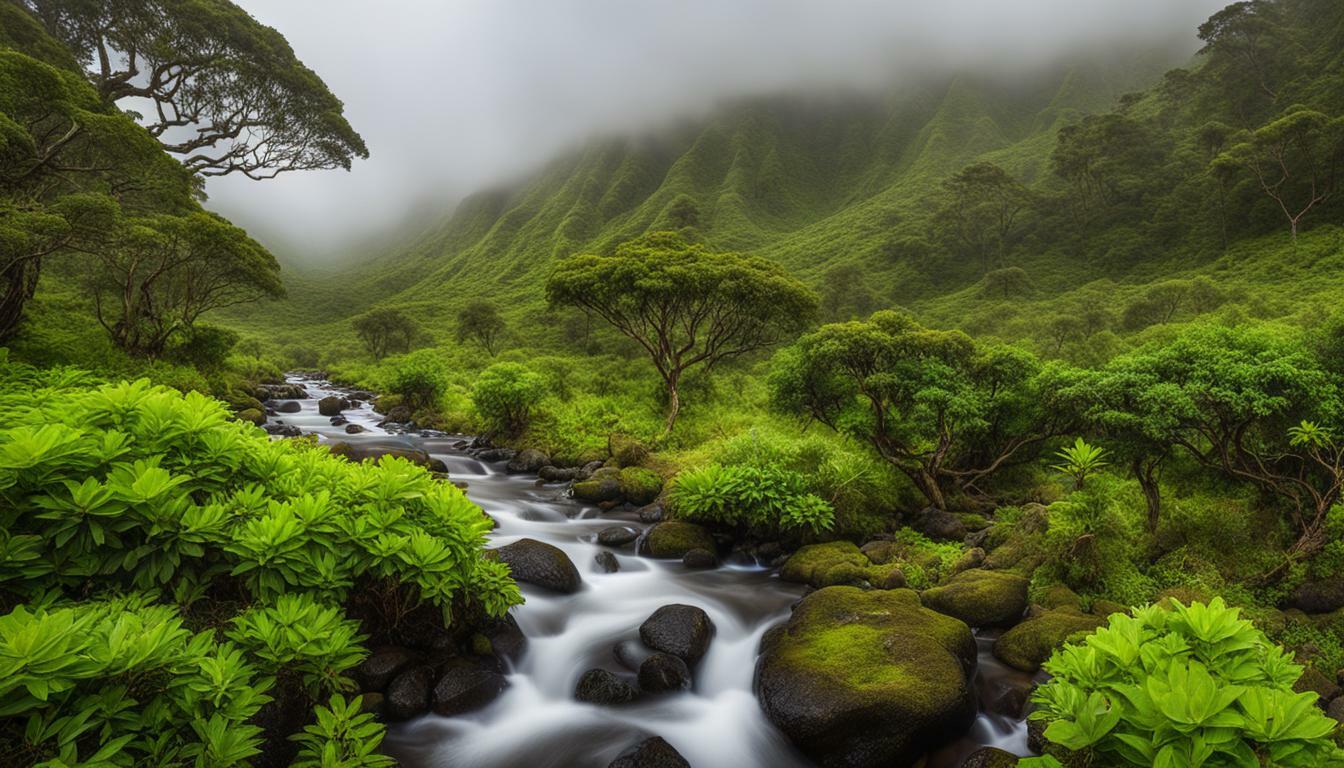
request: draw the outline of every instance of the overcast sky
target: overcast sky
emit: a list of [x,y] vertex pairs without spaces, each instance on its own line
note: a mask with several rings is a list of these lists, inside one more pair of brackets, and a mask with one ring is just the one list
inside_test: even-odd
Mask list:
[[370,146],[371,158],[345,171],[291,173],[263,183],[230,176],[209,182],[210,204],[277,249],[308,260],[346,248],[354,237],[388,226],[414,209],[449,209],[460,196],[529,169],[591,135],[636,130],[699,114],[725,99],[791,89],[882,86],[926,67],[1015,71],[1103,45],[1166,41],[1183,32],[1193,49],[1195,26],[1227,0],[234,0],[264,23],[277,28],[346,105],[346,115]]

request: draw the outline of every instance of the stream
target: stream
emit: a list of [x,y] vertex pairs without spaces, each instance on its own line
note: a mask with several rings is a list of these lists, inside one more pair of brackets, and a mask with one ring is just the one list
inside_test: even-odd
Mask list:
[[[421,449],[446,463],[452,481],[466,484],[465,493],[498,522],[489,542],[497,547],[527,536],[563,549],[581,571],[586,586],[574,595],[560,595],[523,583],[525,604],[515,609],[515,618],[528,640],[528,649],[509,672],[507,690],[487,708],[451,719],[431,714],[390,728],[384,750],[409,768],[535,768],[604,767],[625,750],[650,735],[662,736],[696,768],[800,768],[811,765],[764,716],[752,688],[758,645],[765,630],[787,617],[804,588],[778,580],[773,570],[750,563],[729,562],[714,570],[688,570],[676,561],[657,561],[636,556],[633,544],[613,550],[595,544],[599,530],[622,523],[644,528],[631,508],[604,512],[566,497],[564,483],[542,485],[534,476],[505,474],[502,465],[488,465],[454,447],[463,437],[431,433],[391,434],[376,425],[383,419],[366,404],[343,411],[343,417],[367,430],[353,435],[318,413],[317,399],[348,392],[322,380],[291,376],[309,392],[298,413],[282,413],[270,419],[319,436],[320,441]],[[597,666],[631,675],[649,652],[640,643],[637,628],[657,607],[680,602],[705,609],[717,629],[709,650],[696,669],[694,686],[689,692],[648,699],[618,707],[602,707],[573,700],[574,687],[583,671]],[[987,744],[1021,755],[1028,754],[1026,727],[1019,714],[1032,678],[1003,665],[991,654],[992,635],[981,635],[975,684],[981,711],[967,735],[928,756],[926,768],[955,768],[974,750]],[[620,571],[606,574],[593,561],[601,550],[614,551]]]

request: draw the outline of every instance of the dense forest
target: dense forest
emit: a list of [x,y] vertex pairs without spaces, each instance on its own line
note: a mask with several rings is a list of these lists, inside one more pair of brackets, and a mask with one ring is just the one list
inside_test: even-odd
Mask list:
[[[472,194],[424,230],[386,232],[341,271],[291,267],[209,205],[208,180],[351,168],[371,155],[340,100],[279,34],[227,0],[0,0],[0,765],[25,767],[510,765],[1135,766],[1344,766],[1344,273],[1344,6],[1335,0],[1250,0],[1231,4],[1201,24],[1193,58],[1160,46],[1073,56],[1016,76],[973,71],[923,78],[875,95],[792,94],[731,100],[705,117],[635,136],[597,137],[518,180]],[[522,721],[539,730],[494,741],[481,737]],[[712,709],[745,691],[746,711]],[[711,725],[720,715],[743,727],[728,736]]]

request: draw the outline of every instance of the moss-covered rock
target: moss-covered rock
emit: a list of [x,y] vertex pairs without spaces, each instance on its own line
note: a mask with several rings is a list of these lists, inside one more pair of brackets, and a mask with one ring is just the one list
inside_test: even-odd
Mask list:
[[847,566],[851,568],[865,569],[871,564],[869,560],[851,541],[837,541],[805,546],[796,551],[783,565],[780,572],[780,578],[786,581],[808,584],[819,587],[824,586],[826,582],[837,583],[827,576],[832,570]]
[[1104,618],[1070,609],[1058,609],[1045,612],[1039,616],[1022,622],[1001,635],[994,643],[993,652],[999,660],[1017,669],[1027,672],[1036,672],[1056,649],[1070,639],[1090,632],[1106,624]]
[[1016,755],[1001,749],[990,747],[984,747],[973,753],[961,764],[960,768],[1012,768],[1018,765],[1019,759]]
[[620,468],[641,466],[649,457],[649,450],[643,443],[632,437],[625,435],[612,435],[609,439],[609,449],[611,457]]
[[964,732],[974,719],[975,705],[966,670],[974,664],[975,642],[966,624],[924,608],[913,590],[866,591],[850,587],[828,587],[803,599],[785,625],[769,633],[763,643],[757,689],[765,714],[805,753],[825,766],[867,767],[912,764],[919,755]]
[[619,471],[618,481],[621,494],[625,501],[638,506],[642,506],[651,503],[658,498],[663,486],[662,478],[656,473],[648,469],[637,467],[625,467]]
[[1039,604],[1047,610],[1062,609],[1068,609],[1080,612],[1083,608],[1081,596],[1065,585],[1061,584],[1053,584],[1043,590],[1039,599]]
[[572,487],[572,494],[575,499],[591,503],[598,503],[619,501],[622,497],[620,470],[613,468],[604,467],[597,470],[586,480],[575,482]]
[[690,551],[700,549],[712,552],[717,550],[716,544],[706,529],[694,524],[678,521],[667,521],[651,526],[640,541],[638,549],[641,554],[648,557],[663,559],[681,559]]
[[1020,620],[1027,606],[1028,580],[1015,574],[979,569],[971,569],[958,574],[945,584],[925,590],[921,596],[925,605],[939,612],[959,619],[974,627],[1009,626]]
[[241,421],[251,423],[258,426],[262,426],[266,423],[267,419],[266,415],[261,410],[250,408],[237,412],[236,418]]

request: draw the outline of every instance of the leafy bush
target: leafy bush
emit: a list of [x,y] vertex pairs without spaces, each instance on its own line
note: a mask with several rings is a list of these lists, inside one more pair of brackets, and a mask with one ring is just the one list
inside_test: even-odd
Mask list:
[[425,349],[410,353],[396,361],[385,384],[385,390],[399,397],[401,403],[416,411],[434,407],[448,386],[448,376],[444,363],[433,350]]
[[173,361],[207,370],[214,370],[224,366],[228,357],[240,338],[237,332],[228,329],[205,325],[197,325],[184,332],[167,350],[167,357]]
[[1142,522],[1142,505],[1132,484],[1107,475],[1096,475],[1088,486],[1049,506],[1049,526],[1044,539],[1047,568],[1056,579],[1081,592],[1105,594],[1125,604],[1144,603],[1148,597],[1120,585],[1132,584],[1139,575],[1136,564],[1144,541]]
[[522,364],[505,362],[492,365],[482,372],[471,391],[471,400],[487,431],[493,433],[515,436],[525,431],[530,422],[532,413],[546,393],[544,378]]
[[[275,689],[277,700],[314,702],[352,687],[344,674],[362,658],[365,633],[395,641],[412,609],[452,628],[477,615],[500,615],[521,598],[504,565],[481,557],[489,521],[459,490],[406,461],[388,457],[376,464],[349,463],[310,441],[271,441],[260,429],[231,420],[225,405],[195,392],[186,395],[141,381],[85,388],[79,374],[0,366],[0,409],[8,414],[7,429],[0,431],[0,599],[17,607],[0,621],[0,754],[22,754],[72,765],[241,765],[263,748],[260,731],[249,724]],[[331,725],[335,754],[357,755],[369,745],[340,741],[368,732],[368,720],[352,721],[347,710]],[[325,761],[327,728],[302,745]],[[199,626],[220,626],[222,638],[186,629]],[[90,595],[130,595],[85,602]]]
[[831,529],[834,524],[834,512],[829,503],[806,490],[806,481],[800,473],[780,469],[711,463],[701,467],[683,471],[674,478],[669,497],[672,510],[677,517],[699,522],[724,525],[766,536],[773,536],[783,532],[804,531],[816,534]]
[[1330,738],[1338,725],[1319,710],[1315,692],[1295,693],[1293,689],[1303,668],[1218,598],[1209,603],[1186,606],[1175,600],[1170,611],[1153,605],[1135,610],[1133,616],[1114,614],[1106,626],[1077,645],[1065,645],[1044,666],[1053,677],[1032,696],[1038,708],[1030,717],[1048,722],[1044,737],[1067,750],[1092,752],[1101,764],[1147,766],[1279,766],[1289,768],[1334,764],[1344,756]]

